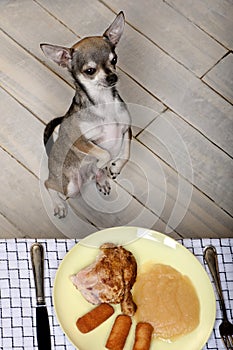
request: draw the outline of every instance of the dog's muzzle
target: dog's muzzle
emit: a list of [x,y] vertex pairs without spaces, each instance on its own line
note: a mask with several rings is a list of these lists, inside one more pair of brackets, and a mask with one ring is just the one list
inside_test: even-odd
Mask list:
[[106,80],[109,85],[110,86],[115,85],[118,80],[118,78],[116,74],[114,73],[110,74],[106,77]]

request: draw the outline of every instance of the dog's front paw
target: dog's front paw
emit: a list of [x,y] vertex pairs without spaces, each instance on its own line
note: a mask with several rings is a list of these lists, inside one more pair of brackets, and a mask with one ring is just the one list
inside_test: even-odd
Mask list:
[[99,191],[105,195],[109,195],[111,190],[111,187],[107,177],[107,169],[105,168],[103,169],[98,169],[96,176],[96,186]]
[[109,180],[105,180],[105,182],[100,184],[101,183],[96,183],[96,186],[99,191],[105,195],[109,195],[111,190],[111,187],[108,181]]
[[62,202],[57,203],[54,207],[54,216],[56,216],[60,219],[65,218],[67,216],[68,210],[67,205],[64,201],[64,203]]
[[122,168],[118,166],[116,162],[112,162],[110,167],[109,168],[109,174],[112,179],[116,179],[116,178],[120,173],[121,169]]

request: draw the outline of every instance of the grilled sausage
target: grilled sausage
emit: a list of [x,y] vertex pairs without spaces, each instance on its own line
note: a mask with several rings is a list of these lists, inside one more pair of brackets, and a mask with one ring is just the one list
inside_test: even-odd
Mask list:
[[153,330],[153,328],[151,324],[144,322],[139,322],[136,327],[135,334],[135,339],[134,343],[133,350],[149,350],[152,336]]
[[130,316],[126,315],[118,315],[114,323],[106,343],[106,348],[110,350],[122,350],[124,347],[132,322]]
[[114,308],[110,305],[106,303],[102,303],[81,317],[76,321],[76,325],[79,330],[83,333],[87,333],[91,331],[97,327],[109,318],[114,312]]

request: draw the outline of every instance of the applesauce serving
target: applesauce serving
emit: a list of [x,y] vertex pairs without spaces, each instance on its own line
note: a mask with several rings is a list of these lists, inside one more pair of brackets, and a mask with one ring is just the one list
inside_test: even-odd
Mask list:
[[134,300],[137,305],[136,317],[137,321],[149,322],[154,328],[154,332],[153,336],[162,339],[169,341],[175,340],[179,336],[184,335],[192,331],[198,326],[200,318],[200,305],[198,297],[194,287],[188,277],[183,275],[178,271],[169,265],[153,263],[147,263],[142,267],[142,271],[138,274],[136,282],[134,286]]

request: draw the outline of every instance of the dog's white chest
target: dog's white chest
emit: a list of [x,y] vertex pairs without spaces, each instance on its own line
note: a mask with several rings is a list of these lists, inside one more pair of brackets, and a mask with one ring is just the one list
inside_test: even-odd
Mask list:
[[130,123],[130,117],[125,107],[120,103],[111,103],[95,106],[92,111],[95,118],[90,120],[82,121],[80,127],[81,131],[85,136],[89,140],[94,142],[110,152],[113,157],[116,157],[120,150],[122,143],[123,136],[128,127]]
[[114,123],[112,124],[106,124],[102,126],[101,131],[101,136],[99,140],[98,139],[98,144],[102,147],[106,149],[111,153],[112,157],[116,157],[121,147],[125,126],[121,124]]

